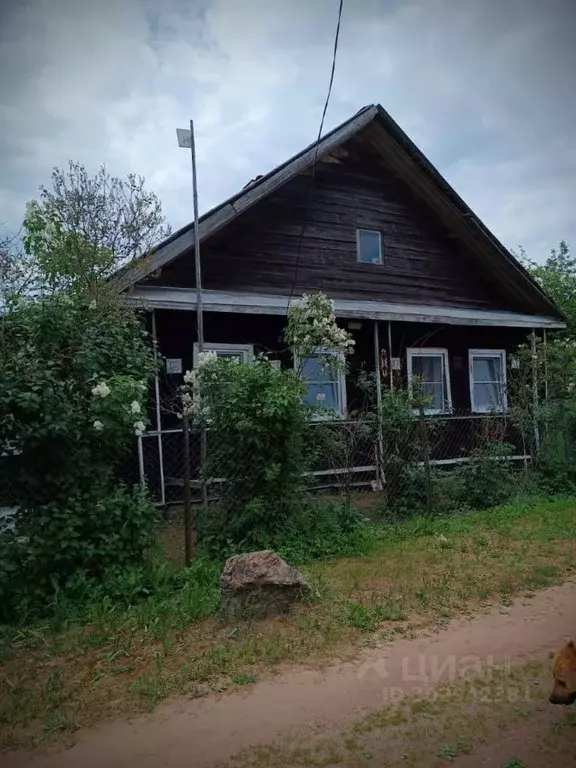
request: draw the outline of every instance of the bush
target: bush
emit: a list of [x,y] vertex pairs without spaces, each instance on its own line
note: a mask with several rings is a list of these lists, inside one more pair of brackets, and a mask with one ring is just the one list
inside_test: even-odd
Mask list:
[[99,578],[109,567],[126,567],[142,560],[154,533],[155,510],[141,491],[117,486],[117,465],[145,425],[145,400],[148,381],[156,369],[155,358],[138,314],[120,305],[112,296],[104,292],[97,296],[58,294],[39,301],[11,301],[0,323],[0,504],[17,508],[13,530],[0,534],[0,614],[7,620],[21,620],[29,614],[44,611],[50,600],[74,578]]
[[475,453],[470,462],[464,465],[462,472],[464,499],[472,509],[485,509],[496,506],[511,498],[517,487],[516,477],[511,467],[509,458],[514,452],[514,446],[509,444],[502,443],[489,445],[482,450]]
[[146,338],[138,315],[119,306],[107,297],[99,300],[62,294],[41,301],[12,303],[0,321],[0,503],[30,508],[74,497],[81,489],[89,489],[109,481],[116,464],[133,439],[134,432],[144,428],[147,383],[155,369],[153,350]]
[[[245,531],[245,536],[241,541],[223,540],[219,535],[201,536],[201,547],[204,552],[216,560],[222,560],[234,554],[271,548],[291,563],[303,563],[320,558],[357,555],[367,550],[370,544],[370,527],[367,521],[354,506],[347,503],[330,503],[319,498],[305,500],[283,523],[272,528],[263,523]],[[206,519],[210,516],[210,512],[201,514],[200,529],[205,531]]]
[[224,359],[212,359],[202,364],[198,373],[201,397],[201,416],[209,429],[208,476],[224,479],[218,488],[220,497],[217,507],[199,519],[197,525],[199,541],[212,551],[224,551],[240,547],[251,549],[272,538],[299,509],[310,456],[305,441],[309,409],[303,402],[303,385],[293,372],[275,368],[263,359],[250,365]]
[[59,591],[67,589],[73,582],[100,578],[110,568],[122,569],[140,563],[153,545],[156,531],[157,511],[140,488],[128,489],[121,486],[112,491],[98,487],[72,497],[66,502],[55,502],[38,507],[24,508],[18,512],[13,530],[4,532],[0,537],[0,620],[12,621],[25,615],[40,613]]

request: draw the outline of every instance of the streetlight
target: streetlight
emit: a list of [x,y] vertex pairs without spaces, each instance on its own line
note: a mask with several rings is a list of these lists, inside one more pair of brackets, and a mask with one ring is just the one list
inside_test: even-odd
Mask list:
[[179,147],[191,150],[192,177],[194,216],[194,242],[195,264],[195,273],[197,300],[198,349],[202,353],[204,349],[203,316],[202,305],[201,270],[200,251],[200,247],[198,227],[198,202],[195,149],[194,131],[193,120],[190,120],[190,129],[176,129]]
[[[180,148],[190,148],[191,152],[192,176],[194,215],[194,244],[197,309],[198,350],[200,354],[204,349],[204,341],[201,276],[200,247],[198,225],[198,203],[196,169],[194,130],[193,120],[190,120],[190,129],[176,129],[178,142]],[[189,566],[191,561],[191,507],[190,490],[191,484],[190,469],[189,427],[187,414],[183,414],[184,462],[184,514],[185,536],[185,553],[186,565]],[[201,448],[200,475],[203,505],[206,510],[207,504],[207,492],[206,471],[207,449],[206,429],[204,424],[201,424]]]

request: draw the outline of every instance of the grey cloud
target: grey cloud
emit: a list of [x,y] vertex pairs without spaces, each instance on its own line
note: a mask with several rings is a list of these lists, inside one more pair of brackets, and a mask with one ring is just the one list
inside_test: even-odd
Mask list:
[[[205,210],[315,139],[328,82],[337,6],[336,0],[243,0],[164,0],[105,0],[97,5],[84,0],[31,0],[7,12],[0,34],[0,73],[12,72],[0,82],[3,109],[0,119],[0,218],[17,226],[25,202],[49,176],[50,168],[74,157],[93,169],[104,160],[114,173],[141,172],[162,198],[173,226],[185,224],[191,217],[189,157],[176,146],[175,128],[196,119],[201,209]],[[576,103],[573,91],[575,12],[567,0],[552,0],[545,6],[536,0],[477,0],[345,1],[335,82],[325,131],[367,104],[380,101],[467,201],[510,248],[522,243],[534,257],[541,257],[563,237],[576,243],[576,226],[571,208],[576,184],[576,159],[572,148]]]

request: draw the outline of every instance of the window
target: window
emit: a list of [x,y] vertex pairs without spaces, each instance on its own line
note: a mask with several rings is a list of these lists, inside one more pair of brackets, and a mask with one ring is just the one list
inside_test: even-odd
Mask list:
[[472,411],[479,413],[497,411],[501,412],[507,410],[506,384],[506,354],[504,350],[469,350],[470,390]]
[[357,229],[357,260],[362,263],[371,264],[382,264],[382,242],[381,233],[375,230],[361,229]]
[[344,418],[346,414],[346,398],[345,375],[343,371],[335,369],[328,359],[329,353],[318,349],[315,353],[302,358],[295,358],[295,367],[300,371],[301,375],[307,386],[307,390],[304,400],[310,404],[321,404],[326,410],[326,418]]
[[407,353],[408,381],[410,388],[415,377],[419,379],[421,393],[428,398],[428,403],[424,408],[424,412],[428,414],[436,414],[449,412],[452,406],[448,360],[448,354],[446,349],[427,348],[408,348]]
[[[247,363],[253,359],[253,345],[247,344],[231,344],[209,343],[204,343],[204,351],[208,351],[215,352],[218,357],[231,358],[235,358],[242,362]],[[194,367],[196,368],[198,364],[198,344],[194,343],[193,358]]]

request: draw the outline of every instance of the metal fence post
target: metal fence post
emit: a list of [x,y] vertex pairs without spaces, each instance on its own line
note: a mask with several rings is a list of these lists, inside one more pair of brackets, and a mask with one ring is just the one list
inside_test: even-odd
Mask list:
[[533,403],[534,440],[534,444],[536,456],[540,455],[540,437],[538,421],[538,377],[537,362],[536,339],[536,334],[533,328],[531,336],[532,375]]
[[192,532],[191,509],[191,483],[190,460],[189,429],[189,421],[188,416],[185,412],[182,419],[183,429],[183,450],[184,458],[183,479],[184,485],[183,489],[184,509],[184,530],[185,552],[185,566],[190,566],[192,558]]
[[379,324],[378,320],[374,320],[374,349],[375,367],[376,389],[377,411],[377,459],[376,482],[376,489],[380,491],[382,487],[383,446],[382,411],[382,388],[380,364],[380,351]]
[[426,484],[426,506],[428,514],[431,514],[433,510],[433,504],[432,483],[431,472],[430,451],[427,425],[422,404],[419,409],[419,418],[423,447],[423,461],[425,470]]

